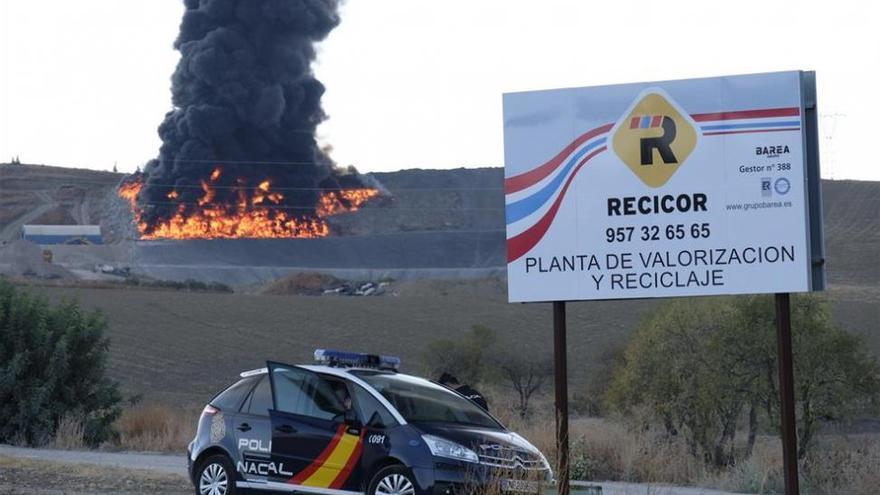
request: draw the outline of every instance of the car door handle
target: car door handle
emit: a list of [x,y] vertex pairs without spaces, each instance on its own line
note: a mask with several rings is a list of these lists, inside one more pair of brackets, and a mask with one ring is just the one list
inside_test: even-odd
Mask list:
[[238,426],[238,430],[245,432],[249,431],[252,429],[249,424],[245,423],[242,423],[242,424]]
[[285,424],[275,428],[276,431],[280,433],[290,434],[291,433],[296,433],[297,430],[293,427],[289,425]]

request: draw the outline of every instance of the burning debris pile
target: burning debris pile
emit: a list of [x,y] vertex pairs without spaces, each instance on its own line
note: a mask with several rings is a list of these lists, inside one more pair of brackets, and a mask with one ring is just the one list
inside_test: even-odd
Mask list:
[[185,11],[175,46],[182,55],[172,79],[173,110],[167,113],[158,131],[163,142],[158,158],[150,161],[142,172],[130,176],[119,186],[118,194],[130,203],[141,239],[322,237],[330,234],[327,217],[360,208],[365,202],[379,195],[379,189],[352,169],[338,169],[316,142],[315,129],[326,118],[319,101],[325,89],[312,73],[316,42],[321,41],[339,22],[337,0],[185,0]]

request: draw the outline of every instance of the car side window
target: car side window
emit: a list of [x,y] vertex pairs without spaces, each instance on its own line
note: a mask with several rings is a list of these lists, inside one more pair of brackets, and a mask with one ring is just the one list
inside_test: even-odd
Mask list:
[[369,424],[375,415],[381,424],[373,424],[370,426],[390,426],[396,424],[394,416],[370,393],[362,387],[356,384],[351,384],[351,388],[354,396],[356,408],[364,424]]
[[211,400],[210,404],[222,411],[233,412],[238,412],[246,396],[253,386],[257,377],[249,377],[240,380],[226,389]]
[[275,393],[276,409],[284,412],[326,420],[340,420],[344,415],[344,396],[348,393],[338,380],[327,379],[312,373],[289,369],[278,369],[273,374]]
[[261,380],[259,384],[255,387],[250,399],[247,412],[252,415],[267,416],[269,409],[272,409],[272,399],[270,382],[267,376],[264,376]]

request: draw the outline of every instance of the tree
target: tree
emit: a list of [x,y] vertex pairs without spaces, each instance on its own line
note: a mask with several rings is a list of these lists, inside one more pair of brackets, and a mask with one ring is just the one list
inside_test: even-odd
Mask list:
[[524,419],[529,415],[529,402],[532,396],[541,389],[553,372],[553,365],[552,358],[548,355],[537,355],[530,353],[502,351],[493,354],[492,361],[502,376],[511,386],[518,395],[518,404],[516,409],[520,417]]
[[[831,318],[827,302],[814,295],[793,297],[792,302],[792,342],[794,359],[795,397],[798,407],[798,457],[804,459],[809,452],[822,421],[845,421],[862,409],[875,407],[880,395],[880,367],[875,359],[867,353],[863,340],[835,326]],[[747,325],[758,330],[751,332],[752,339],[759,335],[763,342],[760,349],[753,348],[757,367],[763,368],[763,378],[755,390],[755,396],[763,405],[770,423],[778,427],[779,404],[775,334],[775,314],[772,296],[749,296],[738,300],[737,311],[741,325]]]
[[716,347],[711,344],[725,331],[725,322],[729,320],[730,310],[723,300],[702,298],[694,300],[675,300],[661,307],[644,323],[631,340],[624,354],[622,365],[615,374],[608,392],[607,400],[610,408],[626,411],[638,406],[646,406],[653,411],[671,437],[683,434],[692,455],[702,456],[705,462],[723,466],[728,456],[724,448],[732,442],[735,429],[730,427],[742,406],[742,398],[733,387],[723,390],[719,387],[723,366],[717,366],[717,357],[712,354]]
[[109,381],[105,375],[109,341],[103,336],[107,324],[99,313],[84,313],[75,303],[64,303],[53,307],[44,299],[18,290],[7,282],[0,280],[0,443],[42,444],[50,441],[62,419],[74,417],[83,422],[84,441],[94,446],[112,437],[112,423],[120,413],[118,404],[121,398],[116,384]]
[[[701,455],[707,463],[719,467],[736,462],[735,438],[739,421],[747,410],[749,435],[745,457],[751,454],[758,428],[760,408],[771,425],[778,426],[778,389],[773,300],[771,296],[746,296],[741,298],[678,300],[662,305],[638,330],[628,345],[622,364],[615,373],[606,399],[610,407],[625,411],[637,405],[647,406],[662,421],[671,436],[683,430],[693,455]],[[826,304],[816,296],[808,295],[793,298],[792,319],[796,399],[799,405],[799,456],[806,457],[821,420],[845,420],[862,407],[876,404],[880,393],[880,364],[866,353],[860,339],[835,327],[831,321]]]
[[445,372],[453,373],[463,383],[478,383],[490,378],[492,371],[487,359],[488,351],[494,344],[496,340],[495,334],[489,327],[475,324],[467,334],[457,340],[441,339],[431,342],[423,354],[427,372],[433,377]]

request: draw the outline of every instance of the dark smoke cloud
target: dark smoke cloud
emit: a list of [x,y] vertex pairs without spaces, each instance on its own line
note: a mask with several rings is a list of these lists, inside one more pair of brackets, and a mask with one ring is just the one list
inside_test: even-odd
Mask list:
[[[167,113],[158,131],[163,143],[158,157],[147,164],[144,171],[145,186],[140,195],[145,220],[150,223],[173,216],[182,202],[189,207],[205,194],[198,186],[219,165],[224,169],[218,186],[236,186],[238,177],[245,177],[250,188],[267,178],[273,179],[272,188],[328,188],[359,185],[356,176],[343,176],[316,144],[315,129],[325,117],[320,102],[325,87],[312,75],[311,64],[315,59],[315,43],[324,39],[339,22],[338,0],[184,0],[186,8],[175,45],[182,55],[172,79],[173,110]],[[300,214],[317,204],[318,190],[285,191],[285,206],[296,207],[290,212]],[[218,188],[214,204],[237,204],[236,192],[230,188]],[[180,196],[172,201],[166,196],[174,189]]]

